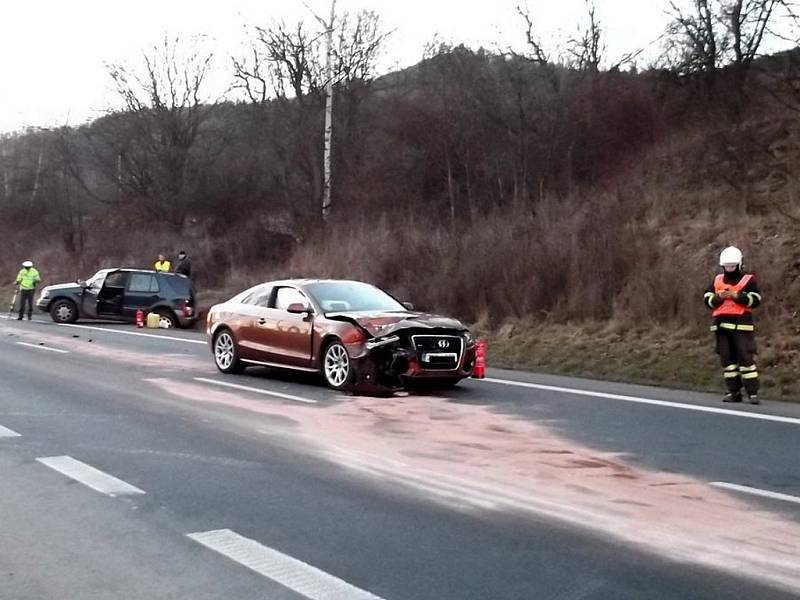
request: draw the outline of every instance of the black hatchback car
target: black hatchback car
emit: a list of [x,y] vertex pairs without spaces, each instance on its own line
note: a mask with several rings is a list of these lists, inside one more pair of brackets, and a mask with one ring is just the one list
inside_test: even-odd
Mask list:
[[191,280],[182,275],[129,268],[102,269],[86,281],[46,286],[41,291],[36,307],[44,312],[48,312],[56,323],[71,323],[79,319],[94,319],[108,321],[135,322],[137,310],[160,314],[160,327],[190,327],[195,321],[195,297]]

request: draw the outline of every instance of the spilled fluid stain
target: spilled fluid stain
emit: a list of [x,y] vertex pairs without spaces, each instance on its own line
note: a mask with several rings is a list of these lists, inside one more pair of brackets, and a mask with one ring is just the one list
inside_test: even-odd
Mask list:
[[715,568],[800,593],[800,524],[685,475],[643,469],[626,464],[622,456],[594,449],[563,437],[545,425],[493,412],[488,406],[454,404],[438,397],[406,395],[389,399],[352,397],[331,405],[301,406],[218,390],[196,384],[164,379],[149,380],[162,391],[195,403],[222,405],[251,413],[288,418],[297,425],[293,433],[303,438],[297,446],[373,480],[388,481],[394,491],[400,484],[411,493],[426,495],[434,500],[480,511],[508,511],[551,518],[688,563]]

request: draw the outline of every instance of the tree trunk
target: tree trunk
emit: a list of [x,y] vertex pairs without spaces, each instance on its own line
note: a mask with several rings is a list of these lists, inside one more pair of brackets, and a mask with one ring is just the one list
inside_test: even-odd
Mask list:
[[35,173],[34,182],[31,194],[30,201],[30,205],[32,208],[35,204],[36,199],[39,190],[42,166],[43,156],[44,151],[40,149],[38,156],[37,165]]
[[450,209],[451,229],[454,234],[456,230],[456,205],[453,180],[451,160],[448,152],[446,155],[447,177],[449,205]]

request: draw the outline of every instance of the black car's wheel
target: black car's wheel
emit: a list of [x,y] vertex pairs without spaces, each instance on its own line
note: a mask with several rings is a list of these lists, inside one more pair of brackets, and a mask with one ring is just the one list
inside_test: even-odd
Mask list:
[[213,347],[214,360],[217,367],[222,373],[232,374],[241,373],[245,367],[239,358],[234,338],[232,333],[226,329],[219,332],[214,338]]
[[155,311],[159,316],[159,328],[175,328],[178,324],[177,319],[174,314],[170,311],[165,309],[159,309]]
[[331,389],[341,390],[351,383],[353,376],[353,368],[346,348],[340,341],[334,340],[326,346],[323,355],[322,373],[326,383]]
[[74,323],[78,318],[78,310],[76,304],[70,300],[63,299],[55,301],[51,306],[50,309],[51,318],[57,323]]

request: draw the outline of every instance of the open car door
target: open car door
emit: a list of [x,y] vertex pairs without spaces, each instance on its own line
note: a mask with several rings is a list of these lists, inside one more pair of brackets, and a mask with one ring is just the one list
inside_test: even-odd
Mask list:
[[103,287],[106,277],[110,271],[108,270],[101,270],[81,284],[82,289],[81,296],[81,305],[79,309],[81,316],[92,318],[98,318],[98,305],[101,291]]
[[123,302],[126,283],[131,273],[124,271],[110,271],[106,276],[98,297],[97,306],[97,317],[104,318],[118,319],[122,317]]

